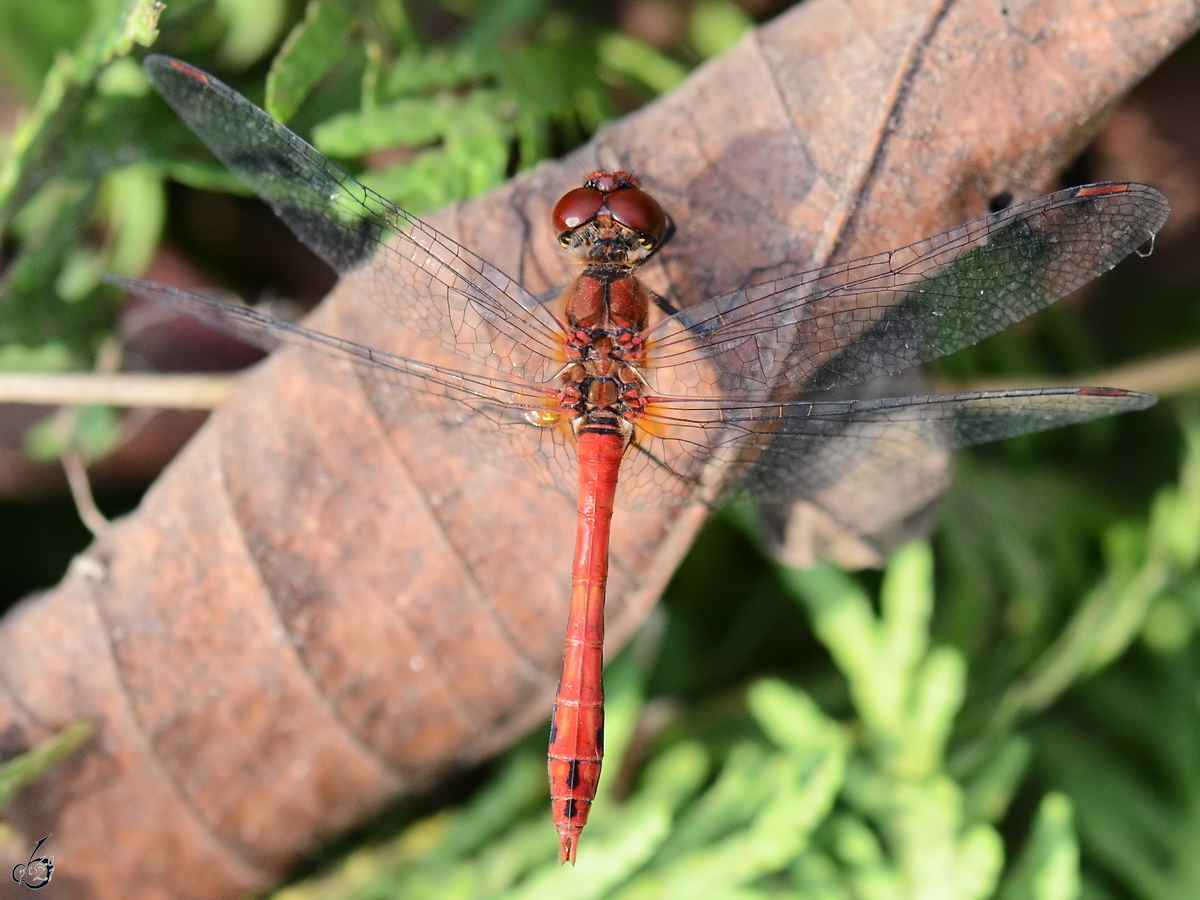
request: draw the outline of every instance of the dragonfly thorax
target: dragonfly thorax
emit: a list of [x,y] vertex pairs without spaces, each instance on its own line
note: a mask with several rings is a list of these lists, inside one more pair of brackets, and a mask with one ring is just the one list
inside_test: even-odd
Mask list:
[[564,290],[564,312],[571,333],[582,330],[639,333],[647,328],[651,298],[649,290],[633,275],[631,269],[625,266],[590,266]]
[[571,416],[576,428],[599,415],[605,418],[615,416],[624,420],[631,420],[645,408],[648,385],[637,367],[611,352],[612,340],[606,336],[595,341],[591,349],[600,351],[566,366],[559,375],[563,411]]

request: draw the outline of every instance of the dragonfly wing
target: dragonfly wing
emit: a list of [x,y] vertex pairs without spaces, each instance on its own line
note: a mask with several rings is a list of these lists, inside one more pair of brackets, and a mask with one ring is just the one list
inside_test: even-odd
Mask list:
[[340,274],[354,273],[359,289],[400,323],[459,355],[511,375],[544,382],[561,366],[561,325],[545,306],[498,269],[365,186],[281,124],[220,81],[175,59],[150,55],[143,64],[151,83],[214,154],[274,210],[296,235]]
[[1117,389],[1068,387],[974,392],[865,400],[801,402],[786,405],[772,435],[753,419],[763,411],[749,408],[739,411],[743,427],[756,433],[749,443],[757,446],[757,459],[746,484],[758,494],[775,497],[806,497],[855,472],[895,473],[909,465],[919,465],[922,456],[1147,408],[1155,402],[1153,395]]
[[471,442],[471,455],[504,468],[516,468],[523,477],[533,476],[539,484],[559,489],[570,498],[575,494],[573,447],[567,422],[555,422],[553,414],[558,408],[558,391],[515,378],[497,378],[485,371],[471,372],[430,364],[389,353],[196,293],[145,281],[105,276],[107,282],[141,297],[163,305],[268,351],[282,344],[292,344],[350,364],[366,388],[372,404],[383,420],[413,428],[432,424],[481,434],[485,439]]
[[[889,553],[902,543],[931,532],[951,480],[953,449],[1144,408],[1155,401],[1150,395],[1118,390],[1083,388],[1054,388],[1029,391],[1004,391],[886,400],[828,412],[847,417],[842,425],[834,425],[835,440],[827,440],[828,420],[814,427],[801,426],[783,429],[788,433],[764,452],[764,465],[749,474],[749,488],[760,497],[766,534],[778,559],[796,565],[810,565],[818,558],[832,558],[854,567],[881,566]],[[797,436],[810,429],[812,436]]]
[[949,450],[1145,408],[1156,402],[1152,395],[1119,389],[1073,387],[953,393],[940,395],[773,403],[739,402],[656,397],[640,423],[648,437],[647,453],[665,473],[649,470],[659,482],[690,486],[696,491],[707,461],[715,455],[734,460],[741,475],[732,483],[773,502],[815,497],[835,483],[895,475],[908,467],[926,468],[923,462],[934,456],[944,460]]
[[704,354],[716,362],[725,388],[745,397],[787,396],[848,385],[900,371],[976,343],[1075,291],[1151,240],[1165,221],[1170,208],[1162,194],[1143,184],[1117,183],[1083,186],[1051,194],[974,221],[903,248],[752,287],[692,307],[663,322],[646,336],[654,367],[691,363]]

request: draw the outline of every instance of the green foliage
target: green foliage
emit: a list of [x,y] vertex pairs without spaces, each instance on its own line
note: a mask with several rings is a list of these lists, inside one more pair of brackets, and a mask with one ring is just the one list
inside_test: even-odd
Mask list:
[[64,426],[55,415],[45,419],[29,429],[25,435],[25,446],[27,454],[31,459],[44,462],[51,462],[59,459],[70,449],[77,449],[87,461],[100,458],[115,446],[120,436],[119,419],[116,411],[112,407],[91,405],[77,407],[71,421]]
[[[10,228],[21,249],[0,283],[0,340],[22,342],[33,347],[53,338],[62,340],[76,353],[87,353],[89,342],[104,325],[105,312],[95,290],[96,277],[115,255],[126,261],[148,261],[162,218],[150,221],[155,233],[120,237],[100,248],[90,248],[86,232],[107,194],[101,182],[106,173],[119,169],[120,120],[118,112],[129,98],[129,79],[118,77],[126,56],[136,44],[147,45],[154,40],[159,9],[151,0],[97,3],[73,11],[73,20],[90,23],[70,53],[58,53],[45,76],[38,99],[9,141],[7,156],[0,168],[0,228]],[[47,54],[52,31],[15,52],[9,67],[26,71]],[[109,214],[114,228],[130,221],[129,211],[118,202]],[[112,66],[118,66],[118,76],[101,77]],[[15,10],[4,9],[6,16],[20,16]]]
[[[461,197],[481,193],[501,183],[509,174],[514,153],[517,169],[529,166],[550,154],[555,133],[573,144],[617,111],[598,62],[596,33],[585,31],[575,16],[542,3],[512,3],[493,6],[494,18],[482,17],[451,46],[424,49],[400,7],[382,4],[372,20],[356,18],[353,6],[327,2],[310,5],[304,20],[294,28],[273,64],[268,84],[268,111],[282,120],[294,113],[317,82],[341,65],[362,73],[359,106],[330,116],[313,128],[313,141],[320,151],[337,158],[353,158],[410,148],[404,163],[374,165],[362,177],[367,184],[415,213]],[[514,29],[528,29],[535,37],[507,45]],[[360,45],[344,40],[346,30],[361,30],[366,41]]]
[[691,39],[698,52],[705,58],[711,58],[719,55],[732,47],[753,24],[746,12],[742,7],[728,0],[707,0],[697,5],[690,24]]

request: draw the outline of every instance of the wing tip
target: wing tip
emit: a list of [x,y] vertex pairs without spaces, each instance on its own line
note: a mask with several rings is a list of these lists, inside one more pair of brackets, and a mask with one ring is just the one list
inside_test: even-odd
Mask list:
[[1134,390],[1106,387],[1094,387],[1090,386],[1077,388],[1077,396],[1092,397],[1125,401],[1121,405],[1129,411],[1145,409],[1155,405],[1158,401],[1158,397],[1154,394]]

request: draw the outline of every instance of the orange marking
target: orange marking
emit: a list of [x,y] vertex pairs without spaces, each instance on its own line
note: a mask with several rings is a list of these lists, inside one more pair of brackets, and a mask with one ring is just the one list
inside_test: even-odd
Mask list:
[[1077,197],[1109,196],[1110,195],[1128,192],[1131,186],[1129,183],[1120,183],[1118,184],[1107,184],[1089,185],[1081,187],[1077,192]]
[[169,62],[172,67],[183,74],[207,85],[211,83],[209,77],[205,73],[175,59],[170,59]]

